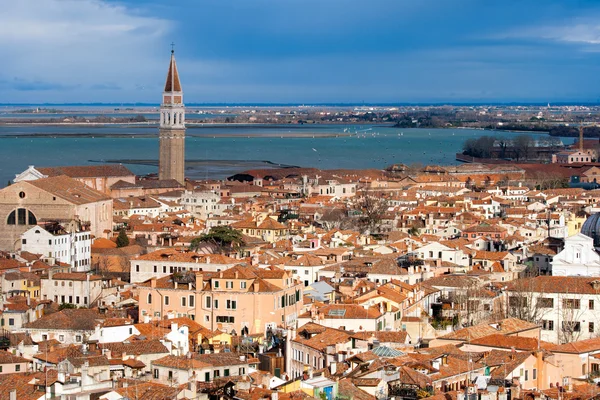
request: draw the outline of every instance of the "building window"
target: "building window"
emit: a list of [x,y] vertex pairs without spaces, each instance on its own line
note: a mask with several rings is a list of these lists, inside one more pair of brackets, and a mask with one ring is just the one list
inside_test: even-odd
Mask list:
[[590,310],[594,310],[594,301],[595,300],[591,299],[589,301],[589,308]]
[[233,300],[227,300],[226,304],[226,308],[229,309],[235,310],[236,308],[237,302]]
[[150,292],[147,297],[147,302],[148,304],[152,304],[152,295]]
[[538,306],[541,308],[554,308],[553,301],[555,299],[551,298],[539,298],[538,301]]
[[164,296],[164,303],[165,305],[169,305],[169,296]]
[[19,208],[11,212],[7,218],[7,225],[37,225],[37,220],[35,216],[32,212],[27,210],[23,208]]
[[62,341],[60,342],[64,341],[64,337],[65,339],[64,335],[59,335],[59,341]]
[[193,295],[190,295],[189,298],[189,305],[190,307],[194,307],[195,303],[195,299]]
[[563,331],[568,332],[579,332],[580,330],[580,323],[575,321],[563,321],[562,323],[562,327]]
[[554,329],[554,321],[552,320],[542,320],[542,329],[544,330],[553,331]]
[[214,302],[214,308],[217,309],[219,308],[219,303],[218,299],[215,299]]
[[537,379],[537,369],[534,368],[532,371],[532,379],[535,380]]
[[589,333],[594,333],[594,322],[589,322]]
[[182,297],[181,300],[181,305],[182,307],[186,307],[187,300],[186,297]]
[[210,372],[205,372],[205,382],[210,382]]
[[159,377],[159,370],[155,368],[153,371],[153,375],[154,379],[158,379]]
[[217,316],[216,318],[216,322],[219,323],[234,323],[234,317],[232,316]]
[[9,326],[14,326],[14,318],[9,318]]
[[15,368],[15,372],[20,372],[21,368],[21,367],[20,365],[16,365]]
[[529,373],[528,375],[528,370],[525,370],[524,373],[524,380],[527,381],[528,381],[528,377]]
[[220,371],[218,370],[214,370],[213,376],[215,377],[213,378],[218,378],[220,375]]
[[82,336],[80,335],[76,335],[76,342],[81,342],[82,338]]
[[226,288],[228,289],[232,289],[233,287],[233,282],[231,281],[226,281]]
[[140,272],[140,268],[139,265],[136,265],[135,267],[135,271],[138,272]]
[[219,288],[219,281],[216,281],[215,279],[214,284],[214,288]]
[[509,299],[509,306],[512,307],[527,307],[527,298],[522,297],[518,296],[510,296]]
[[230,375],[230,370],[228,369],[224,369],[224,376],[226,377]]
[[563,308],[570,309],[580,309],[580,299],[563,299]]
[[240,288],[242,289],[246,289],[247,287],[246,285],[248,284],[244,281],[243,281],[241,282],[240,283]]

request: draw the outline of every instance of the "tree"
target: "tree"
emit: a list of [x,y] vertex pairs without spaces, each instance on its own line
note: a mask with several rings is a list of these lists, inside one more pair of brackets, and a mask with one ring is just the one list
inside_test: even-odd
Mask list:
[[355,196],[352,209],[357,216],[358,214],[358,229],[364,234],[367,230],[371,233],[377,231],[382,220],[389,207],[389,202],[383,193],[377,192],[363,192],[363,194]]
[[472,138],[466,141],[463,146],[463,154],[479,158],[491,158],[493,154],[494,148],[494,144],[496,141],[496,137],[487,136],[483,136],[476,139]]
[[331,208],[324,211],[318,222],[320,222],[323,228],[327,230],[339,229],[343,229],[350,228],[349,224],[350,220],[348,219],[346,211],[344,209],[336,208]]
[[63,303],[59,305],[59,311],[66,309],[75,309],[78,307],[74,304],[70,303]]
[[547,289],[542,282],[531,275],[531,276],[518,279],[510,283],[507,293],[507,316],[535,323],[540,323],[544,316],[551,312],[552,308],[548,306],[550,300],[546,300]]
[[220,226],[214,227],[208,233],[196,238],[191,241],[190,249],[196,252],[202,243],[209,243],[215,245],[219,248],[219,252],[223,252],[225,249],[236,250],[245,244],[241,232],[233,228],[226,226]]
[[118,248],[123,247],[125,247],[129,245],[129,239],[125,231],[125,229],[121,229],[117,238],[116,243]]
[[534,147],[535,143],[533,139],[530,135],[523,134],[516,137],[513,142],[513,147],[518,161],[520,157],[526,161],[530,156],[530,148]]

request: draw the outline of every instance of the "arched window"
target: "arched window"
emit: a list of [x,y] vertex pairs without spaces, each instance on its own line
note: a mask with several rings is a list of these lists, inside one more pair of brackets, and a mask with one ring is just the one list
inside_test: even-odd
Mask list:
[[147,301],[148,299],[148,304],[152,304],[152,295],[150,292],[148,295]]
[[12,211],[9,215],[7,219],[7,225],[15,225],[16,223],[16,211]]
[[7,221],[7,225],[37,225],[37,219],[34,214],[30,211],[24,208],[19,208],[12,211],[8,216]]

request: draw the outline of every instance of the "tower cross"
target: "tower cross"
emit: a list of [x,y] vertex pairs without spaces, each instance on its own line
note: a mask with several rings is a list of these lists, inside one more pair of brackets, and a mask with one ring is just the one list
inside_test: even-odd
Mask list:
[[174,42],[171,43],[172,51],[170,52],[174,53],[174,46],[175,46]]

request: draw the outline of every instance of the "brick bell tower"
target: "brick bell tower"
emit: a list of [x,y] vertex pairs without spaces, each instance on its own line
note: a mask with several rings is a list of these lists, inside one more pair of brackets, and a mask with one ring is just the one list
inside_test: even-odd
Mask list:
[[172,49],[169,67],[160,110],[159,141],[159,179],[164,180],[173,179],[184,185],[185,158],[185,108],[183,102],[183,94],[177,68],[174,53]]

